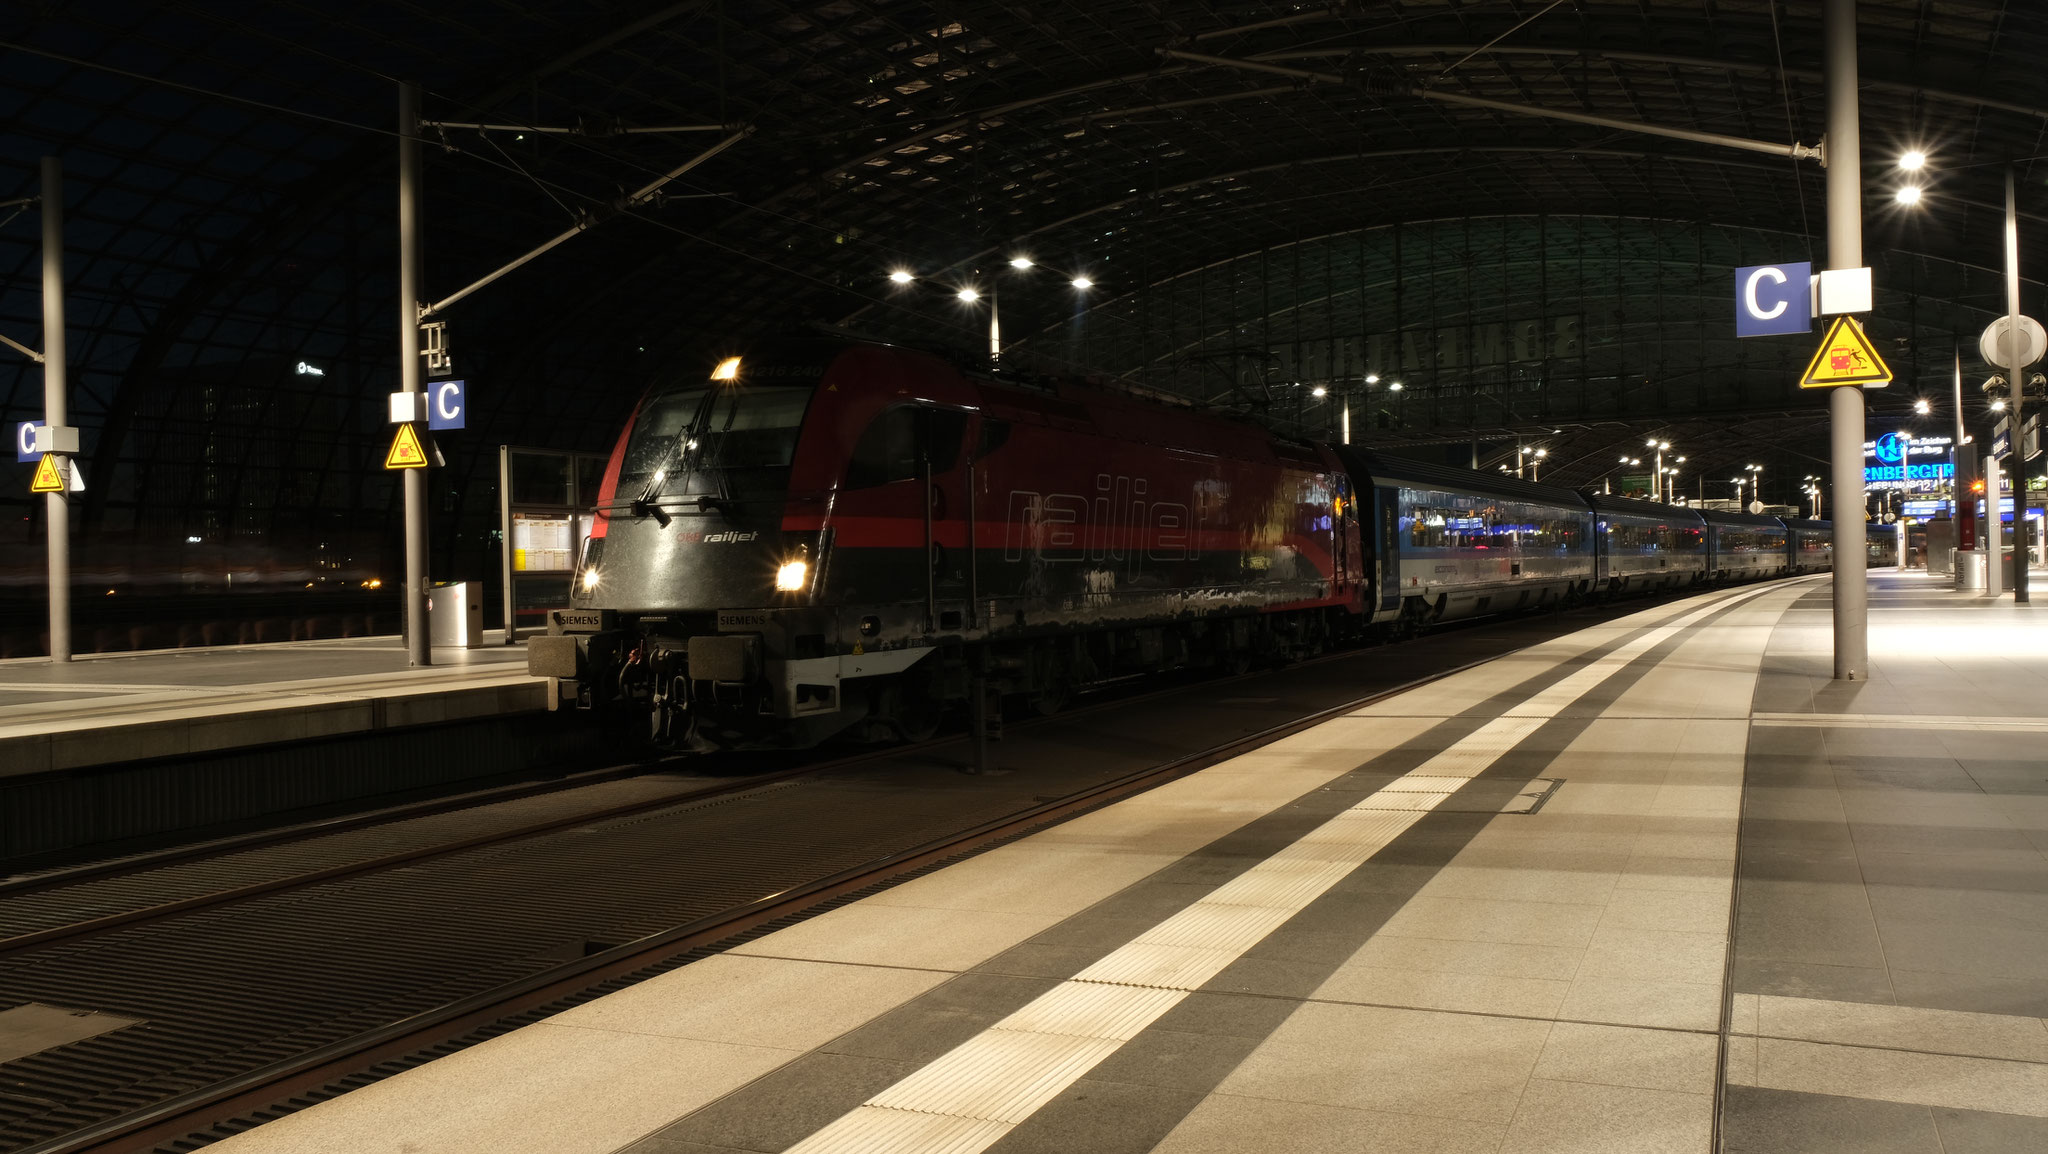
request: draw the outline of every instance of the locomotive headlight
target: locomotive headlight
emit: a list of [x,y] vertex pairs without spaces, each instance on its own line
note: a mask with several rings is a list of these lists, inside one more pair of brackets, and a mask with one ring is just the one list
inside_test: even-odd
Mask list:
[[583,591],[587,593],[592,591],[598,586],[600,579],[599,571],[595,568],[584,568],[581,578],[581,584]]
[[774,587],[781,592],[795,592],[804,590],[808,583],[808,563],[804,559],[785,561],[777,570]]

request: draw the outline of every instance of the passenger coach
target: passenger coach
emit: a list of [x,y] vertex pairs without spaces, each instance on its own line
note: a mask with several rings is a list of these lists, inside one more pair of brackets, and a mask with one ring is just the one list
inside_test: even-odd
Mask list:
[[1337,450],[1362,492],[1372,493],[1378,585],[1374,619],[1432,622],[1549,604],[1584,594],[1594,581],[1593,516],[1584,499],[1574,491],[1495,475],[1379,455],[1369,450],[1347,447]]
[[1710,557],[1706,522],[1697,509],[1589,493],[1585,496],[1596,514],[1596,583],[1600,591],[1616,594],[1670,590],[1696,584],[1707,578]]

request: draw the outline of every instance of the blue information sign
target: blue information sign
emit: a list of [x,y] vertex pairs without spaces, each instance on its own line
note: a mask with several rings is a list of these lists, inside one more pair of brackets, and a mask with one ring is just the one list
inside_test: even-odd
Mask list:
[[461,380],[443,380],[430,383],[427,389],[429,410],[428,419],[429,428],[434,430],[461,429],[466,426],[466,409],[465,382]]
[[1866,486],[1883,482],[1928,482],[1953,480],[1954,466],[1945,462],[1922,464],[1878,466],[1867,466],[1863,469]]
[[1736,336],[1745,337],[1807,333],[1811,332],[1811,262],[1797,262],[1774,265],[1741,267],[1736,270],[1735,285],[1736,307]]
[[16,434],[17,463],[33,463],[41,460],[42,454],[33,447],[35,430],[44,426],[45,422],[37,421],[18,422]]

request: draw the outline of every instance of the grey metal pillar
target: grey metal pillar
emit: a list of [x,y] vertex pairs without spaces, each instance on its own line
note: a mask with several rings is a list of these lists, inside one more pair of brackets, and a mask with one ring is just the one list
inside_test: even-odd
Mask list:
[[1953,425],[1951,495],[1951,515],[1955,528],[1956,548],[1958,559],[1955,569],[1956,589],[1965,588],[1964,562],[1960,559],[1963,549],[1963,526],[1967,524],[1971,530],[1970,538],[1971,552],[1981,556],[1982,528],[1975,514],[1972,484],[1976,475],[1974,455],[1966,449],[1966,430],[1962,402],[1962,380],[1959,343],[1954,353],[1952,387]]
[[[1833,612],[1834,678],[1863,681],[1868,678],[1866,501],[1863,476],[1864,400],[1859,386],[1837,386],[1830,390],[1831,436],[1831,486],[1833,490]],[[1855,0],[1826,0],[1824,17],[1828,128],[1826,148],[1827,252],[1829,269],[1862,268],[1860,141]]]
[[1986,512],[1985,523],[1980,534],[1980,547],[1984,550],[1987,560],[1985,592],[1994,597],[2002,593],[2004,584],[2001,564],[2002,544],[2002,530],[1999,508],[1999,490],[2002,479],[2002,471],[1995,457],[1988,453],[1984,457],[1983,474],[1986,485]]
[[[517,625],[514,597],[515,581],[513,562],[514,537],[511,509],[511,448],[502,444],[499,448],[499,512],[501,543],[500,557],[503,606],[504,645],[516,643]],[[580,506],[587,507],[591,504],[579,491],[577,498]],[[573,457],[571,463],[571,478],[576,477]],[[577,562],[582,558],[579,551]]]
[[1964,505],[1969,493],[1965,449],[1965,427],[1962,406],[1960,356],[1960,343],[1953,353],[1952,403],[1953,407],[1952,443],[1949,455],[1952,469],[1950,481],[1951,501],[1951,517],[1955,526],[1955,546],[1959,552],[1963,546],[1961,528],[1964,521]]
[[2023,352],[2019,329],[2020,294],[2014,166],[2008,164],[2005,175],[2004,246],[2008,324],[2005,344],[2006,362],[2005,367],[2009,388],[2010,469],[2014,498],[2014,518],[2012,534],[2015,562],[2012,586],[2016,604],[2028,604],[2028,529],[2026,517],[2026,458],[2023,406],[2025,367],[2021,362]]
[[1960,461],[1966,440],[1966,432],[1964,414],[1962,404],[1962,376],[1960,366],[1960,344],[1954,353],[1952,386],[1953,422],[1953,432],[1952,457]]
[[[44,157],[41,164],[42,277],[45,422],[53,429],[68,425],[63,216],[62,165],[58,157]],[[71,577],[69,555],[69,492],[62,490],[46,494],[49,647],[51,662],[67,662],[72,659],[71,618]]]
[[[399,91],[399,166],[398,195],[400,384],[403,392],[418,394],[422,390],[420,354],[418,208],[421,174],[417,86],[401,83]],[[425,468],[402,469],[405,524],[405,642],[410,666],[431,666],[431,647],[428,617],[428,536]]]

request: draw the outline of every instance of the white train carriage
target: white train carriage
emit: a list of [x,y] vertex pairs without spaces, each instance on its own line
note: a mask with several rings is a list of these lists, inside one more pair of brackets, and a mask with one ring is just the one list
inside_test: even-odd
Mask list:
[[1698,510],[1595,493],[1584,494],[1597,516],[1595,534],[1595,588],[1611,594],[1634,593],[1673,589],[1702,582],[1708,578],[1710,561],[1707,525]]
[[1788,546],[1790,535],[1783,521],[1771,516],[1702,509],[1701,514],[1707,526],[1709,551],[1713,567],[1710,578],[1717,581],[1744,581],[1786,576],[1790,569]]
[[1589,592],[1594,578],[1593,513],[1585,501],[1572,490],[1347,448],[1340,450],[1360,495],[1371,494],[1378,582],[1374,620],[1442,621],[1551,603]]
[[1784,523],[1788,532],[1788,559],[1791,572],[1795,575],[1832,571],[1833,531],[1831,522],[1819,520],[1787,519]]

